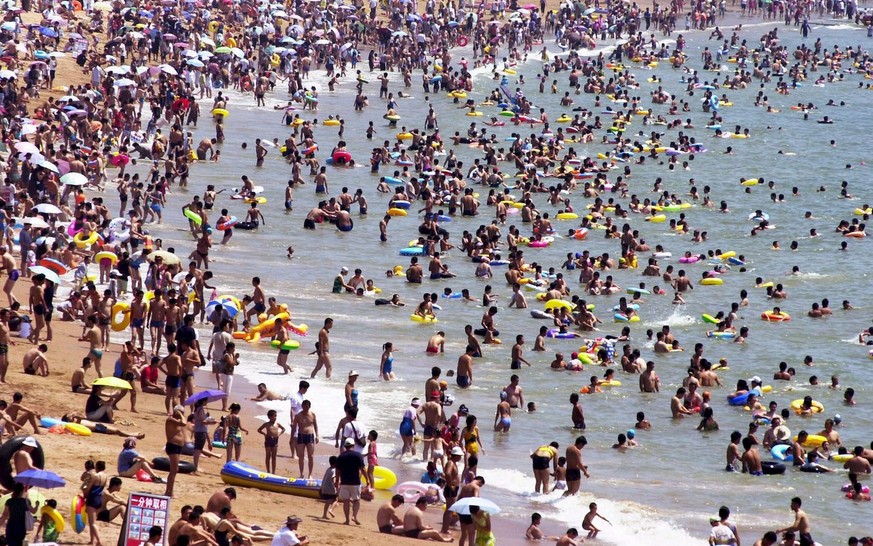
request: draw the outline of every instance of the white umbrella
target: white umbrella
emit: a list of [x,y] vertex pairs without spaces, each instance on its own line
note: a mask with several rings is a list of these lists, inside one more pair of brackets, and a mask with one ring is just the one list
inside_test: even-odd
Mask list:
[[37,128],[35,125],[29,124],[23,124],[20,130],[21,135],[26,135],[33,134],[37,132]]
[[121,66],[114,66],[106,69],[106,72],[110,74],[117,74],[121,75],[129,73],[131,70],[130,66],[126,65]]
[[98,1],[93,4],[92,9],[96,11],[100,11],[109,12],[113,10],[112,6],[109,2],[103,1]]
[[114,86],[120,87],[131,86],[135,85],[135,81],[132,80],[127,78],[123,78],[119,79],[114,82]]
[[214,57],[214,53],[207,51],[200,51],[196,54],[201,58],[204,59],[208,59]]
[[57,99],[58,102],[64,102],[79,101],[78,97],[70,95],[65,95]]
[[134,39],[141,39],[145,37],[144,34],[138,31],[133,31],[126,34],[129,36]]
[[27,217],[22,219],[22,223],[31,225],[34,229],[41,229],[50,227],[46,221],[39,217]]
[[324,39],[320,39],[313,43],[316,45],[328,45],[331,43],[330,40]]
[[149,71],[149,67],[143,66],[139,66],[141,67],[137,67],[136,72],[137,75],[141,75]]
[[470,506],[477,506],[483,511],[492,515],[500,513],[501,509],[492,501],[481,497],[465,497],[465,498],[458,500],[447,509],[460,515],[471,515]]
[[159,66],[160,70],[165,73],[176,76],[178,73],[175,68],[167,64],[163,64]]
[[54,51],[49,53],[48,56],[51,57],[57,58],[66,57],[66,53],[58,51]]
[[57,166],[49,161],[47,160],[43,160],[37,165],[40,167],[44,168],[53,172],[57,174],[59,174],[59,170]]
[[197,59],[189,59],[186,64],[190,66],[199,68],[205,66],[203,62]]
[[2,70],[0,70],[0,79],[13,79],[17,78],[17,77],[16,73],[10,70],[6,69]]
[[45,214],[59,214],[62,212],[59,208],[52,204],[48,203],[42,203],[35,206],[32,210],[35,210],[40,213]]
[[210,38],[204,36],[204,37],[199,38],[201,39],[199,40],[201,44],[213,47],[216,45],[214,41]]
[[189,49],[190,50],[186,50],[183,52],[183,56],[187,58],[195,58],[198,56],[197,52]]
[[88,180],[86,176],[76,172],[70,172],[60,178],[61,183],[71,186],[82,186],[88,183]]
[[18,142],[13,146],[18,152],[25,153],[39,153],[39,149],[33,144],[29,142]]
[[245,56],[243,50],[233,47],[235,48],[231,48],[231,54],[241,59]]

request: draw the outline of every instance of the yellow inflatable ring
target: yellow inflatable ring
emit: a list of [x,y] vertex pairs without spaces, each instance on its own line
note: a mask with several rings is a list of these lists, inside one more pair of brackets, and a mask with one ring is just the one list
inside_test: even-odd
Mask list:
[[339,126],[341,123],[339,119],[328,119],[323,121],[323,125],[328,126]]
[[373,471],[374,483],[374,488],[378,490],[390,490],[397,482],[397,477],[390,469],[380,466],[375,466]]
[[86,240],[82,234],[84,232],[80,232],[75,235],[73,239],[76,244],[77,248],[85,248],[95,243],[99,239],[99,235],[95,232],[91,232],[90,236]]
[[129,304],[124,302],[118,302],[112,306],[111,329],[116,332],[121,332],[127,329],[131,321],[130,310]]
[[[790,407],[798,413],[802,411],[803,403],[803,399],[797,399],[791,402]],[[813,400],[811,405],[813,413],[820,413],[824,412],[824,406],[820,402]]]
[[109,260],[113,266],[117,263],[118,259],[117,255],[115,253],[107,251],[102,251],[95,254],[94,259],[98,264],[104,260]]
[[399,216],[403,217],[407,216],[407,211],[403,209],[397,208],[390,208],[387,212],[388,215],[396,217]]
[[208,26],[209,31],[213,34],[217,31],[219,27],[219,23],[216,21],[211,21]]

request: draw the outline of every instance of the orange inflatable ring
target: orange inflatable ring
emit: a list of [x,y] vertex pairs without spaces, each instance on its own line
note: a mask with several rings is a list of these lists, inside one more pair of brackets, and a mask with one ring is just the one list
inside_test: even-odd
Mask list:
[[457,44],[459,47],[463,47],[467,46],[469,41],[467,37],[462,35],[457,38]]
[[77,0],[73,0],[72,4],[73,6],[73,11],[77,12],[82,11],[82,4]]

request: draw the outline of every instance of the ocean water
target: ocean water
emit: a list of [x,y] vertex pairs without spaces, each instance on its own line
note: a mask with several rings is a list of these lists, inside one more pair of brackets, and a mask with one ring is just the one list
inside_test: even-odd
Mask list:
[[[762,87],[778,115],[752,106],[760,81],[741,91],[723,90],[736,106],[721,109],[726,130],[738,125],[751,130],[751,140],[714,139],[699,108],[700,94],[688,98],[678,72],[664,63],[654,71],[633,66],[642,87],[631,94],[644,97],[657,86],[645,80],[657,74],[667,89],[691,103],[695,129],[683,129],[709,148],[690,161],[690,170],[671,170],[647,159],[645,166],[632,165],[631,193],[653,198],[653,180],[662,176],[664,189],[685,197],[692,177],[698,187],[711,186],[714,201],[727,200],[731,214],[695,207],[685,211],[692,228],[708,231],[710,241],[696,244],[669,231],[668,224],[648,224],[635,214],[627,220],[653,248],[660,243],[675,257],[660,260],[699,279],[707,264],[681,265],[676,261],[687,249],[697,254],[714,248],[746,255],[748,272],[730,271],[721,286],[695,286],[683,306],[672,306],[670,296],[649,296],[641,311],[642,322],[631,325],[633,344],[655,363],[663,385],[660,395],[639,394],[635,377],[615,372],[624,385],[583,399],[589,443],[583,453],[592,475],[576,498],[532,494],[529,451],[554,439],[564,448],[574,440],[568,396],[603,370],[588,368],[582,373],[554,372],[547,366],[556,353],[578,350],[579,340],[548,340],[545,354],[525,353],[534,366],[519,371],[526,401],[536,401],[536,414],[515,413],[509,435],[490,431],[499,391],[509,381],[509,345],[516,334],[525,334],[530,348],[542,321],[531,319],[528,310],[507,309],[510,291],[497,267],[491,284],[500,299],[497,326],[506,344],[486,347],[475,365],[475,385],[468,391],[450,390],[478,416],[486,453],[479,465],[487,484],[482,494],[503,506],[502,522],[518,527],[534,510],[544,514],[547,534],[560,534],[569,526],[579,526],[590,501],[597,500],[602,514],[611,520],[599,537],[604,543],[699,544],[710,532],[706,518],[723,505],[729,506],[746,542],[791,523],[790,497],[801,496],[812,521],[813,536],[824,545],[843,543],[849,534],[870,533],[868,506],[846,501],[838,488],[848,481],[844,473],[818,475],[790,472],[782,476],[755,477],[724,473],[724,456],[731,430],[746,432],[749,415],[724,400],[739,378],[771,377],[781,360],[797,369],[796,381],[777,384],[764,401],[776,400],[781,408],[808,394],[825,405],[824,415],[789,420],[791,430],[821,431],[825,417],[842,415],[841,435],[846,446],[869,444],[873,413],[867,401],[873,376],[866,348],[857,343],[857,333],[870,325],[870,241],[851,239],[847,253],[837,250],[844,239],[832,231],[840,219],[853,219],[853,209],[871,201],[868,138],[873,105],[863,77],[846,73],[844,81],[816,88],[810,80],[787,96],[776,94],[774,81]],[[485,310],[479,304],[441,299],[438,326],[410,322],[411,309],[376,307],[371,299],[329,293],[333,278],[342,266],[361,269],[388,295],[396,293],[411,306],[426,292],[468,288],[478,300],[487,282],[473,277],[474,266],[455,249],[444,260],[459,277],[412,286],[400,278],[386,279],[384,271],[410,262],[396,253],[418,234],[416,217],[392,219],[387,243],[379,243],[378,223],[388,198],[375,192],[379,177],[368,173],[369,151],[398,131],[386,126],[376,84],[366,88],[372,104],[364,113],[352,112],[354,90],[351,81],[330,94],[323,78],[311,81],[321,89],[319,113],[300,112],[305,119],[343,115],[349,151],[362,166],[352,169],[327,167],[332,195],[363,188],[371,214],[359,217],[353,207],[354,232],[342,234],[326,223],[314,231],[302,231],[303,217],[318,201],[312,182],[295,190],[295,211],[285,214],[282,195],[291,170],[273,147],[263,168],[255,169],[254,140],[287,137],[280,112],[271,108],[287,99],[278,87],[265,108],[255,108],[254,98],[231,91],[221,163],[194,165],[189,191],[174,190],[163,226],[150,226],[151,233],[185,254],[193,245],[178,208],[210,183],[230,191],[244,174],[265,187],[267,225],[257,232],[236,231],[229,245],[214,247],[210,256],[220,293],[246,294],[253,275],[261,276],[266,293],[289,305],[293,321],[308,323],[311,333],[289,360],[295,373],[283,377],[268,346],[243,346],[239,376],[289,395],[314,366],[314,336],[326,316],[335,318],[331,338],[334,378],[315,378],[310,394],[323,436],[329,438],[342,414],[342,388],[349,369],[360,371],[360,421],[380,432],[380,456],[403,480],[418,477],[423,463],[391,460],[401,444],[395,430],[411,397],[420,396],[432,365],[453,370],[464,346],[463,325],[477,324]],[[720,432],[695,432],[697,418],[670,420],[669,399],[685,375],[690,353],[653,354],[644,333],[667,324],[687,350],[700,341],[710,362],[727,357],[731,370],[719,374],[725,386],[711,389]],[[727,312],[743,288],[749,291],[750,306],[741,310],[738,326],[750,326],[749,342],[743,346],[706,338],[701,313]],[[618,253],[617,244],[593,230],[585,242],[559,238],[547,249],[525,249],[526,260],[558,267],[568,252]],[[527,82],[523,91],[554,120],[566,110],[559,105],[567,74],[557,73],[561,94],[538,94],[535,77],[542,66],[537,52],[517,69]],[[443,137],[489,119],[464,117],[444,94],[427,96],[436,109]],[[852,26],[821,24],[805,42],[868,46],[864,31]],[[754,284],[756,277],[783,283],[790,297],[776,303],[794,319],[778,324],[762,322],[758,315],[774,305]],[[422,126],[428,107],[419,84],[408,90],[415,98],[399,99],[400,125]],[[610,449],[618,434],[632,427],[636,411],[644,411],[654,428],[638,434],[639,447],[622,454]],[[741,36],[752,41],[776,25],[782,42],[792,47],[802,41],[796,29],[770,23],[744,26]],[[479,218],[454,218],[446,227],[457,242],[462,232],[491,221],[494,212],[483,206]],[[396,382],[386,384],[378,378],[381,345],[394,342]],[[619,333],[607,310],[618,303],[618,296],[588,298],[604,321],[600,335]],[[745,192],[739,177],[773,179],[786,201],[772,204],[766,185]],[[621,286],[664,284],[657,279],[640,279],[640,269],[609,272]],[[689,33],[690,66],[699,69],[701,48],[718,46],[700,33]],[[747,216],[760,208],[777,228],[752,238]],[[438,328],[447,331],[446,355],[425,355],[426,339]],[[316,132],[322,163],[337,140],[335,128],[318,125]],[[478,99],[499,85],[487,69],[477,69],[473,97]],[[835,315],[818,321],[804,317],[811,304],[829,297]],[[607,144],[568,144],[584,156],[609,151]],[[227,191],[216,205],[242,217],[247,205],[227,199]],[[597,111],[611,105],[606,97],[597,109],[592,95],[577,95],[575,104]],[[469,166],[480,153],[475,149],[447,144]],[[842,388],[854,387],[859,405],[851,408],[841,405]],[[799,102],[819,105],[807,120],[788,107]],[[204,117],[195,131],[195,141],[215,133],[210,119]],[[273,408],[287,421],[287,401],[259,404],[264,413]],[[378,136],[371,143],[363,136],[368,121],[375,121]],[[839,199],[839,185],[844,179],[857,199]],[[541,211],[557,212],[540,193],[534,200]],[[500,138],[529,128],[489,128]],[[643,126],[638,116],[627,132],[662,130]],[[643,98],[642,106],[666,115],[666,108]],[[575,194],[571,199],[577,211],[589,202]],[[839,375],[840,390],[827,388],[831,375]],[[845,298],[858,309],[847,312],[838,309]],[[400,76],[392,74],[391,91],[401,90]],[[815,124],[824,114],[835,120],[833,125]],[[816,366],[805,368],[803,356],[812,355]],[[578,292],[577,274],[569,274],[569,284]],[[289,244],[297,250],[290,261],[284,254]],[[497,107],[481,107],[487,116],[498,114]],[[555,222],[560,234],[573,223]],[[830,98],[846,106],[824,107]],[[812,374],[825,386],[809,386]],[[540,307],[527,292],[530,309]],[[808,238],[811,227],[822,236]],[[776,240],[784,250],[770,250]],[[799,250],[787,250],[794,239]]]

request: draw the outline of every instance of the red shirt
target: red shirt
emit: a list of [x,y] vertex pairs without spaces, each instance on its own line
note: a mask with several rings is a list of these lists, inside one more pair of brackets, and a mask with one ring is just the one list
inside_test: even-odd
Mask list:
[[141,370],[141,387],[143,388],[149,384],[157,384],[159,374],[158,367],[148,366]]

